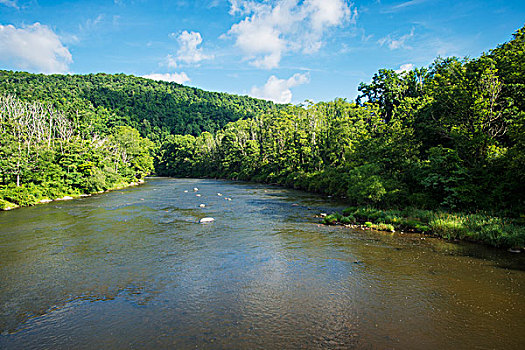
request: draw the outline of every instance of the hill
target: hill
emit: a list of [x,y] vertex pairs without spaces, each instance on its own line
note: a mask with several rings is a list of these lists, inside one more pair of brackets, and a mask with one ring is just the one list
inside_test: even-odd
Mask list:
[[37,101],[51,104],[56,108],[69,114],[74,114],[78,117],[79,125],[85,132],[100,133],[112,126],[125,125],[136,128],[140,133],[154,141],[160,141],[170,134],[186,134],[197,135],[205,131],[213,133],[222,128],[229,122],[251,117],[261,112],[281,108],[280,106],[268,101],[224,93],[211,92],[170,82],[157,81],[125,74],[48,75],[0,70],[0,95],[13,94],[22,101],[29,102]]

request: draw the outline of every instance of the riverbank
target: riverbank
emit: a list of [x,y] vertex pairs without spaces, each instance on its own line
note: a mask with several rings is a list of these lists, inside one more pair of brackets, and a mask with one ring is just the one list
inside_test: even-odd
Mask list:
[[146,182],[142,179],[130,182],[120,182],[108,189],[89,193],[84,193],[77,191],[55,191],[38,186],[33,185],[29,186],[10,187],[0,188],[0,211],[8,211],[18,208],[31,206],[41,204],[46,204],[55,201],[64,201],[82,197],[87,197],[93,195],[140,185]]
[[402,210],[383,210],[372,208],[364,208],[350,207],[339,213],[323,216],[323,223],[329,225],[342,225],[394,232],[398,231],[423,233],[441,237],[450,240],[458,239],[485,244],[501,248],[507,248],[513,252],[525,251],[525,226],[520,220],[493,216],[483,213],[467,214],[415,209],[409,208]]

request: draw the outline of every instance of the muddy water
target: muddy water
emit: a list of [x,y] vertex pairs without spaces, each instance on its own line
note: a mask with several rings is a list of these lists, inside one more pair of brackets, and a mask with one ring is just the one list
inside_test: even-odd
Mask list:
[[[144,186],[86,198],[0,213],[0,349],[52,348],[56,349],[145,348],[256,348],[457,349],[523,349],[525,342],[525,256],[468,244],[451,243],[418,235],[388,234],[319,225],[315,214],[341,209],[340,205],[318,196],[271,186],[208,180],[152,179]],[[205,225],[197,223],[202,217],[214,217],[216,222]]]

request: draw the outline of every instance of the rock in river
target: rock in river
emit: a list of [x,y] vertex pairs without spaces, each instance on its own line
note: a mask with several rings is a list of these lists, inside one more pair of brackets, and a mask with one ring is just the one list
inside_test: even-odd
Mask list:
[[203,223],[210,223],[214,221],[215,221],[215,219],[210,217],[206,217],[199,220],[201,221],[198,222]]

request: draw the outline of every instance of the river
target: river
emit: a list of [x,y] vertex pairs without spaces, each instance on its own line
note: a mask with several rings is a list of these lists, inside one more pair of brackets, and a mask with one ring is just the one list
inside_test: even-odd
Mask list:
[[[343,209],[343,204],[317,195],[265,185],[215,180],[150,178],[143,186],[65,202],[58,202],[0,213],[0,349],[226,348],[231,349],[266,348],[270,349],[323,348],[392,349],[524,349],[525,340],[525,256],[476,245],[399,233],[391,234],[320,225],[316,214]],[[215,217],[213,224],[198,224],[202,217]]]

